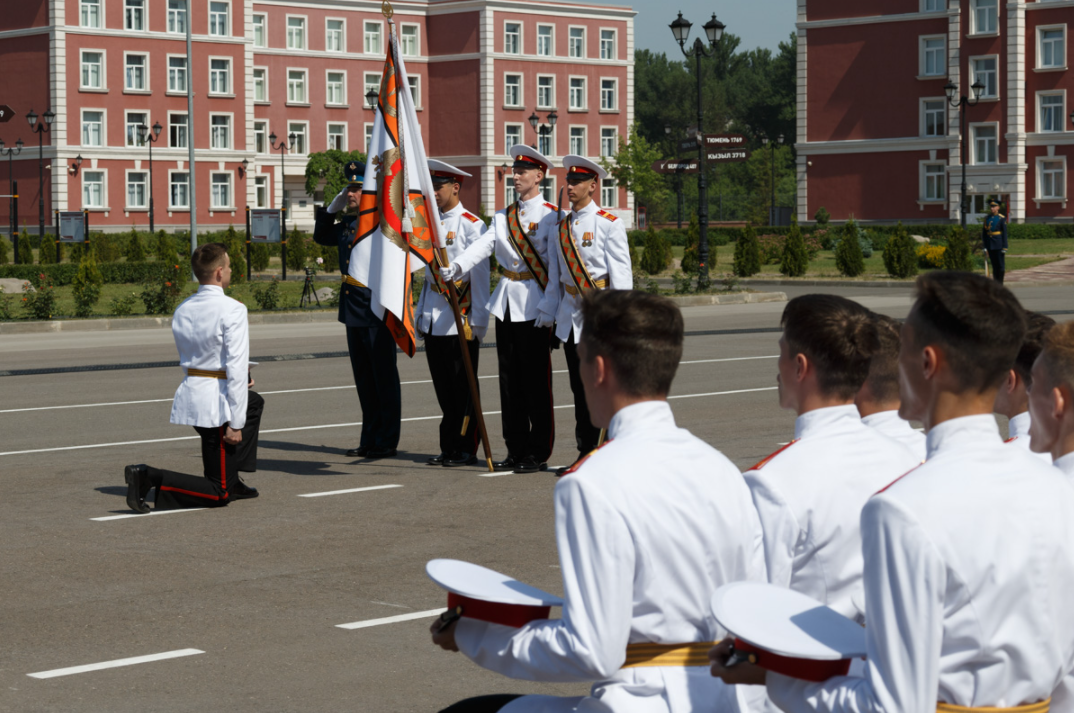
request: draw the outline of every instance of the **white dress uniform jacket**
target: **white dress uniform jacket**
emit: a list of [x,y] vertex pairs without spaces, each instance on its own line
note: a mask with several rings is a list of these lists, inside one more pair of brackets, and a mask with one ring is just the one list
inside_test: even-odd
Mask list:
[[[580,255],[590,275],[595,281],[606,280],[608,289],[633,289],[632,266],[626,231],[623,221],[613,216],[606,217],[598,214],[601,208],[592,201],[579,211],[571,211],[569,215],[571,230]],[[545,219],[541,232],[545,233],[549,253],[552,257],[550,267],[549,290],[541,310],[556,315],[556,337],[562,341],[567,340],[573,327],[575,343],[580,339],[582,327],[581,305],[582,295],[571,295],[566,292],[565,286],[575,287],[559,245],[559,225],[554,215]],[[585,240],[586,235],[592,236],[592,240]]]
[[897,409],[872,414],[861,418],[863,423],[907,447],[920,461],[924,461],[926,456],[926,437],[924,433],[913,428],[909,422],[899,417]]
[[462,618],[454,634],[460,650],[483,667],[517,679],[541,681],[595,681],[589,697],[524,696],[506,705],[504,713],[572,711],[628,713],[676,713],[743,710],[759,687],[729,687],[711,676],[707,667],[640,667],[623,669],[628,642],[680,643],[716,641],[726,634],[712,616],[709,600],[718,586],[741,580],[763,581],[764,570],[760,528],[741,475],[728,459],[684,429],[677,428],[669,404],[652,400],[621,409],[610,422],[607,444],[558,482],[555,490],[556,536],[564,584],[564,604],[561,620],[535,621],[519,629]]
[[[457,330],[453,311],[448,299],[435,290],[432,270],[428,265],[425,269],[425,281],[416,311],[418,331],[436,336],[457,335]],[[469,212],[459,203],[452,209],[441,215],[441,238],[445,241],[451,236],[452,245],[444,244],[450,262],[454,262],[465,249],[479,240],[488,228],[484,222]],[[470,283],[471,294],[470,325],[484,327],[488,326],[488,303],[490,272],[490,262],[486,259],[477,262],[468,272],[464,272],[458,279]]]
[[[487,261],[494,251],[500,266],[509,271],[520,273],[529,271],[527,264],[514,248],[508,234],[506,208],[495,214],[491,228],[486,232],[469,248],[455,258],[454,262],[460,266],[463,275],[480,263]],[[538,308],[545,294],[534,279],[518,281],[502,278],[487,304],[487,311],[502,321],[509,305],[511,322],[535,320],[538,316]],[[545,202],[539,193],[535,198],[525,201],[519,201],[519,219],[521,228],[529,234],[535,250],[548,267],[549,251],[545,243],[543,233],[536,228],[548,213],[555,213],[555,207]]]
[[[768,694],[784,711],[934,712],[937,701],[968,707],[1012,707],[1049,698],[1074,666],[1074,518],[1074,491],[1058,471],[1019,449],[1005,446],[991,414],[950,419],[929,430],[927,462],[869,500],[862,513],[867,658],[864,677],[838,677],[819,684],[768,673]],[[1052,700],[1061,710],[1067,691],[1058,690]]]
[[226,370],[227,380],[186,376],[175,393],[170,420],[174,424],[213,428],[226,424],[237,431],[245,425],[247,409],[249,368],[249,332],[246,305],[225,295],[221,287],[201,285],[196,293],[180,304],[173,315],[172,330],[182,367],[213,371]]
[[1060,470],[1063,474],[1067,476],[1070,482],[1074,485],[1074,452],[1065,455],[1054,461],[1053,465]]
[[1036,453],[1031,450],[1031,439],[1029,434],[1031,423],[1031,414],[1027,411],[1016,415],[1010,419],[1008,424],[1009,436],[1007,443],[1020,447],[1031,453],[1047,463],[1052,463],[1051,455],[1047,453]]

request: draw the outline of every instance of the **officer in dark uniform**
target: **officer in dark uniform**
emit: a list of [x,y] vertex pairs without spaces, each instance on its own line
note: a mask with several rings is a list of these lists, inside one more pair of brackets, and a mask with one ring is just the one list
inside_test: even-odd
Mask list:
[[1006,218],[999,213],[1000,203],[994,199],[989,202],[991,213],[984,221],[982,240],[983,247],[986,251],[992,267],[995,280],[1002,284],[1004,280],[1005,270],[1005,254],[1008,248],[1008,234]]
[[[355,239],[365,166],[351,161],[344,169],[344,174],[349,183],[326,208],[318,208],[313,238],[319,245],[338,248],[340,269],[343,277],[339,302],[339,321],[346,325],[347,341],[353,373],[362,410],[362,429],[359,447],[347,451],[346,456],[373,459],[394,457],[397,452],[401,423],[401,403],[400,382],[396,362],[396,344],[384,322],[373,312],[371,290],[352,276],[352,260],[358,258],[359,243]],[[342,218],[336,223],[337,213]]]

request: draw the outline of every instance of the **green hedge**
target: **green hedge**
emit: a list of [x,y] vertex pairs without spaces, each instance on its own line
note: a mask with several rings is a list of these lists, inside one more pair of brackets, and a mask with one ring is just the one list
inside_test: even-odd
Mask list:
[[[99,264],[98,268],[106,284],[124,284],[154,282],[160,282],[170,277],[169,264],[162,262],[142,262],[136,263],[112,262]],[[42,273],[51,278],[54,285],[62,286],[71,284],[77,274],[78,263],[64,263],[49,265],[14,265],[0,266],[0,278],[14,278],[28,280],[37,287]],[[183,281],[190,280],[190,267],[187,259],[179,262]]]
[[[1074,224],[1009,224],[1008,233],[1010,239],[1033,240],[1074,238]],[[861,229],[877,249],[882,249],[888,238],[896,232],[898,224],[858,224]],[[913,224],[904,226],[909,234],[922,236],[933,240],[945,238],[949,235],[952,224]],[[742,233],[742,228],[708,227],[708,237],[710,245],[724,245],[736,242]],[[667,228],[658,232],[674,246],[685,246],[687,242],[687,229]],[[775,235],[786,236],[791,230],[791,226],[754,226],[755,235]],[[802,227],[802,234],[807,236],[820,229],[839,231],[838,225]],[[966,226],[971,237],[980,235],[981,226],[974,224]],[[629,231],[638,238],[638,245],[644,242],[644,231]]]

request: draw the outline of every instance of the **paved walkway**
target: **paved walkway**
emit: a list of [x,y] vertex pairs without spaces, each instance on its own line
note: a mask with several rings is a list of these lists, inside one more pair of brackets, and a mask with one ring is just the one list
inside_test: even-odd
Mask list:
[[1007,272],[1005,276],[1005,282],[1028,282],[1051,283],[1061,283],[1074,281],[1074,257],[1025,269]]

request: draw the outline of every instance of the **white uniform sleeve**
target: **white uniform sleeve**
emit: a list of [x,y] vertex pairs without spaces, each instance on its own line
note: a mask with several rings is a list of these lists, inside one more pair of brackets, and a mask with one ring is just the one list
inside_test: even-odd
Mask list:
[[486,231],[460,254],[456,256],[454,263],[459,266],[462,274],[470,271],[478,264],[482,262],[488,263],[488,258],[494,253],[497,227],[504,218],[501,214],[496,214],[493,219],[492,227]]
[[865,678],[837,677],[823,683],[811,683],[769,672],[767,689],[773,703],[789,713],[823,711],[856,713],[935,710],[938,696],[939,663],[943,636],[943,594],[947,585],[946,570],[938,551],[911,515],[886,498],[877,495],[866,504],[861,517],[863,541],[865,599],[868,622],[866,629],[867,660]]
[[225,368],[227,375],[227,395],[229,407],[231,411],[230,427],[237,430],[244,428],[247,412],[249,371],[249,332],[246,307],[240,303],[224,315],[222,322],[225,357]]
[[[489,322],[489,312],[488,305],[490,294],[490,262],[487,258],[480,260],[470,269],[469,274],[471,294],[471,312],[470,321],[471,325],[487,327]],[[472,231],[473,237],[470,245],[474,245],[481,241],[487,233],[491,233],[482,220],[475,223],[470,223],[468,230]],[[488,243],[493,246],[494,241]]]
[[764,556],[768,582],[783,587],[789,587],[792,578],[794,557],[801,534],[801,528],[791,508],[777,488],[760,471],[748,471],[744,476],[762,527]]
[[562,294],[562,289],[560,285],[560,270],[558,244],[558,231],[557,212],[551,212],[540,223],[538,227],[538,233],[543,234],[544,242],[548,249],[542,259],[546,261],[548,280],[543,297],[539,305],[539,311],[547,315],[554,317],[557,313]]
[[624,224],[620,218],[612,222],[612,227],[605,241],[605,258],[608,269],[609,288],[627,290],[633,289],[633,274],[628,240]]
[[461,651],[481,666],[513,678],[543,681],[591,681],[606,678],[619,669],[625,661],[633,610],[633,581],[635,558],[631,535],[622,518],[599,493],[583,487],[581,478],[569,475],[557,484],[555,496],[557,541],[564,582],[564,603],[562,620],[532,622],[519,630],[462,618],[456,630],[456,641]]

